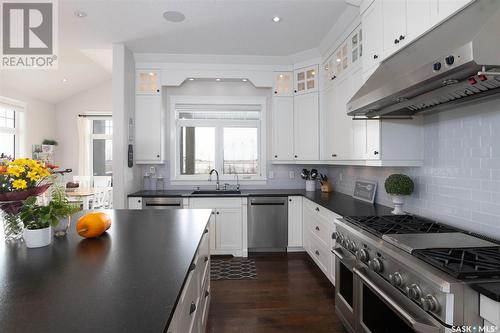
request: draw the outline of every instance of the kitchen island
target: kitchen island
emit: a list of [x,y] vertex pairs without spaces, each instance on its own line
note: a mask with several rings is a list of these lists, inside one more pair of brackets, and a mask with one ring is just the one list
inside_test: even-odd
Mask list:
[[[174,332],[187,332],[181,307],[199,307],[197,312],[208,311],[208,298],[204,300],[209,291],[201,290],[209,285],[209,262],[207,225],[211,210],[132,211],[128,210],[109,210],[105,212],[112,218],[112,225],[108,232],[96,239],[83,239],[76,233],[74,225],[80,213],[75,215],[68,235],[62,239],[55,238],[51,246],[35,249],[27,249],[24,244],[12,245],[0,242],[0,332],[121,332],[163,332],[167,330]],[[193,318],[202,318],[201,314],[188,311]],[[188,325],[199,325],[192,320]],[[187,287],[193,291],[185,292]]]

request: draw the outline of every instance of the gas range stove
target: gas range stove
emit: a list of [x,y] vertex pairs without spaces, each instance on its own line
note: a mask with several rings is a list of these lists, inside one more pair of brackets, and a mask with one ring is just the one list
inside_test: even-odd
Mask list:
[[[495,280],[500,280],[500,245],[465,233],[455,228],[421,217],[411,215],[395,216],[346,217],[336,221],[336,231],[337,249],[342,253],[338,259],[353,257],[353,271],[358,273],[360,279],[370,279],[369,283],[380,283],[379,287],[383,288],[385,282],[388,293],[395,293],[389,289],[397,290],[403,295],[399,298],[401,308],[409,299],[428,316],[430,321],[436,319],[446,327],[481,322],[478,310],[471,305],[478,306],[478,294],[469,287],[469,283]],[[393,298],[398,299],[397,292]]]

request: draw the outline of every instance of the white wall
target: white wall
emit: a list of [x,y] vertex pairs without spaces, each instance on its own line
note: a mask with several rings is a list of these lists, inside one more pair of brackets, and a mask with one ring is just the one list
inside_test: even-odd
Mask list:
[[135,117],[135,64],[132,52],[122,44],[114,44],[113,49],[112,99],[113,129],[113,175],[114,181],[113,200],[114,209],[126,208],[126,198],[127,194],[137,191],[140,187],[140,178],[139,169],[136,165],[130,169],[127,165],[127,152],[129,139],[128,122]]
[[56,139],[56,113],[54,105],[31,97],[15,89],[4,86],[0,81],[0,96],[15,100],[26,104],[24,120],[24,128],[22,128],[24,140],[22,147],[22,155],[25,157],[31,157],[32,144],[41,144],[44,139]]
[[110,80],[95,87],[72,96],[56,105],[56,139],[59,143],[57,154],[57,158],[62,168],[73,168],[73,175],[79,175],[78,164],[79,145],[77,122],[78,114],[91,113],[112,113],[112,84]]

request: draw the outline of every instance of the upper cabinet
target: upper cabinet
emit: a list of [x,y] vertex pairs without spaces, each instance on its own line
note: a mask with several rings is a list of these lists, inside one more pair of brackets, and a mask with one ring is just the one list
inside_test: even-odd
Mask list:
[[465,7],[476,0],[431,0],[431,23],[436,24],[446,19]]
[[297,95],[318,91],[318,65],[302,68],[294,71],[294,94]]
[[364,57],[362,58],[363,70],[364,72],[372,68],[379,63],[383,56],[383,25],[380,23],[383,22],[382,9],[382,1],[378,0],[373,3],[362,15],[362,29],[364,36],[363,46],[364,52]]
[[161,89],[160,72],[156,70],[136,70],[136,94],[156,95],[160,95]]
[[407,43],[406,34],[406,1],[402,0],[382,0],[383,34],[383,44],[384,52],[388,55],[394,53]]
[[293,96],[293,91],[294,87],[293,82],[293,72],[275,72],[274,75],[274,81],[273,92],[274,96]]
[[312,93],[294,97],[294,159],[298,161],[315,161],[319,160],[319,97],[318,92]]
[[164,147],[164,120],[161,102],[161,96],[153,95],[136,95],[135,100],[135,162],[138,164],[154,164],[163,163],[165,158]]

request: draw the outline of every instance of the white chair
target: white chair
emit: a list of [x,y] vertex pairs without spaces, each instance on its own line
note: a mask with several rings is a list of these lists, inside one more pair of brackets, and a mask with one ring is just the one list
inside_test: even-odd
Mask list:
[[73,182],[75,182],[79,184],[79,188],[91,188],[92,186],[92,177],[90,176],[73,176]]
[[103,209],[107,208],[105,200],[107,195],[106,193],[108,192],[107,188],[96,188],[96,192],[92,198],[91,207],[91,209]]
[[111,187],[112,185],[112,177],[110,176],[94,176],[93,179],[93,186],[96,187]]

